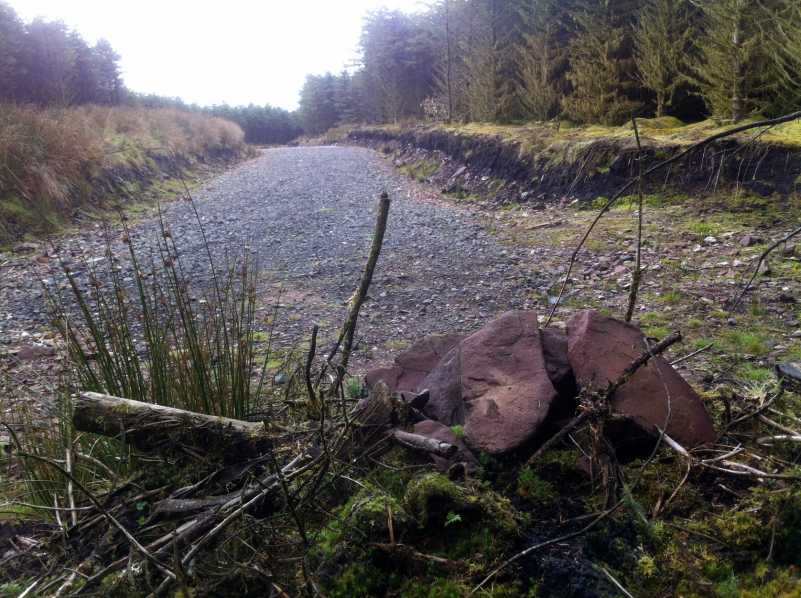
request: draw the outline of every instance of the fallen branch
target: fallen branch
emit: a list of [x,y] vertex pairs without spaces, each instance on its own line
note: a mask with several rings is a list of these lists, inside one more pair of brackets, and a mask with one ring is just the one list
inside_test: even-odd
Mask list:
[[263,424],[208,415],[91,392],[79,393],[74,405],[73,422],[77,430],[113,437],[128,443],[145,452],[157,452],[165,449],[187,447],[198,449],[205,453],[216,452],[223,457],[251,457],[266,453],[273,444]]
[[457,446],[447,442],[424,436],[399,430],[394,430],[391,435],[395,441],[404,446],[411,449],[426,453],[430,453],[441,457],[448,458],[452,457],[458,450]]

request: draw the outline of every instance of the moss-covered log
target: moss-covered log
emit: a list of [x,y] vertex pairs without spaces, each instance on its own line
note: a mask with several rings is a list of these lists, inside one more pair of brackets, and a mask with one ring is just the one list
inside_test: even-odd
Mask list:
[[193,453],[214,454],[227,458],[245,458],[259,455],[270,449],[272,442],[263,424],[213,416],[91,392],[84,392],[79,395],[74,404],[73,422],[77,430],[113,437],[130,444],[141,450],[152,453],[166,450]]

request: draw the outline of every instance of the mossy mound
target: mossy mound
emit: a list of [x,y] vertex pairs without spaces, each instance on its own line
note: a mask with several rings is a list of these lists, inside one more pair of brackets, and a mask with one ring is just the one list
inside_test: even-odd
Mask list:
[[[346,503],[320,535],[314,552],[318,575],[328,596],[380,596],[387,595],[444,597],[464,595],[469,588],[467,580],[481,574],[515,547],[522,518],[507,499],[476,481],[463,486],[438,473],[427,473],[412,479],[406,486],[403,499],[399,500],[375,486],[366,486]],[[517,593],[492,593],[497,596],[521,594]]]

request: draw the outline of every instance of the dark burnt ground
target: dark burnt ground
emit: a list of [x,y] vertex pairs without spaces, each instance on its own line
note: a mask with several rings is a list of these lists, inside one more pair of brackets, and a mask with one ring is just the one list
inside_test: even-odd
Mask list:
[[[195,202],[215,261],[222,266],[246,246],[256,254],[262,270],[262,320],[266,320],[282,288],[275,336],[280,346],[291,347],[308,338],[312,324],[319,323],[325,340],[333,338],[346,314],[346,302],[357,286],[369,250],[379,194],[385,189],[393,200],[383,252],[356,333],[360,341],[352,365],[359,371],[371,364],[391,360],[393,352],[430,333],[472,330],[500,311],[527,306],[528,291],[538,285],[533,274],[524,270],[524,252],[501,244],[467,211],[441,202],[434,193],[402,176],[371,150],[348,147],[274,148],[217,178],[195,193]],[[21,362],[12,355],[21,347],[53,344],[54,336],[47,326],[47,311],[38,281],[42,279],[65,286],[58,262],[65,259],[85,280],[87,260],[102,268],[106,246],[100,225],[75,237],[59,239],[53,249],[42,248],[27,255],[5,255],[0,261],[0,346],[13,377],[25,387],[36,386],[52,357],[45,354]],[[189,202],[174,202],[165,207],[165,219],[180,249],[183,265],[200,288],[209,282],[209,269],[201,234]],[[159,233],[158,219],[151,216],[132,225],[132,237],[139,248],[153,244]],[[125,269],[130,267],[117,225],[113,228],[114,249]],[[130,272],[123,275],[132,284]]]

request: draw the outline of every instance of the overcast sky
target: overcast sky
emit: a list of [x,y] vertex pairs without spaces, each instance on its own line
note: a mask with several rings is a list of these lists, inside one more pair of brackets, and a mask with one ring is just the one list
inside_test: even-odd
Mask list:
[[10,4],[26,22],[39,15],[51,20],[61,20],[91,43],[102,37],[107,38],[122,57],[121,64],[126,85],[134,91],[181,97],[186,101],[205,105],[226,102],[230,104],[267,103],[289,109],[297,108],[298,94],[306,74],[340,70],[354,59],[363,16],[367,11],[383,6],[409,11],[419,10],[425,5],[419,0],[193,0],[10,0]]

